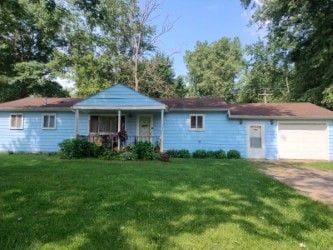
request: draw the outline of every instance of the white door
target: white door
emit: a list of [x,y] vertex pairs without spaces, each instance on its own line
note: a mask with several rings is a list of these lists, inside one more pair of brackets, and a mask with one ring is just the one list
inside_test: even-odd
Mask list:
[[263,131],[263,125],[259,124],[252,124],[248,126],[248,154],[249,158],[260,159],[264,158],[265,156],[264,148]]
[[152,131],[152,116],[148,115],[140,115],[138,121],[138,141],[151,141]]
[[326,123],[292,123],[282,122],[278,124],[278,148],[279,158],[284,159],[328,159],[328,136],[327,127]]

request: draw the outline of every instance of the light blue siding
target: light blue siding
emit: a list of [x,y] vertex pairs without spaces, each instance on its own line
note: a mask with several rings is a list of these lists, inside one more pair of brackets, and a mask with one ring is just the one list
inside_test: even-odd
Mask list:
[[264,121],[265,127],[265,137],[264,135],[265,141],[265,158],[268,159],[272,160],[277,159],[277,121],[272,121],[272,125],[270,121]]
[[[170,112],[165,115],[164,136],[164,146],[165,150],[176,149],[187,149],[192,152],[198,149],[213,150],[223,149],[224,150],[236,149],[241,152],[242,157],[246,157],[247,153],[246,144],[246,131],[244,123],[240,124],[239,120],[229,120],[226,112]],[[189,129],[190,123],[190,114],[196,114],[204,114],[205,126],[204,131],[192,131]]]
[[329,138],[329,160],[333,160],[333,121],[329,121],[328,124],[329,128],[328,126]]
[[[53,152],[58,151],[58,144],[64,140],[64,139],[73,138],[75,134],[74,131],[74,113],[70,111],[68,112],[50,112],[56,114],[56,129],[42,129],[42,116],[43,112],[19,112],[23,114],[23,129],[17,130],[10,129],[10,116],[11,112],[0,112],[0,151],[27,152]],[[84,134],[87,129],[87,114],[81,114],[80,119],[80,133]]]
[[163,108],[165,105],[132,89],[128,87],[121,84],[117,84],[109,88],[74,105],[75,108],[92,106],[93,107],[102,107],[106,109],[108,108],[121,107],[140,107],[144,106],[149,107],[159,107]]

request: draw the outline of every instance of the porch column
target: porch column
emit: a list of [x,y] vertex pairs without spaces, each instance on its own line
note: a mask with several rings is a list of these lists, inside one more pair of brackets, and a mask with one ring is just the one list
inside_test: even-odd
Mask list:
[[164,150],[164,111],[162,108],[161,113],[161,124],[160,139],[160,152],[163,152]]
[[75,111],[75,134],[77,138],[79,135],[79,111],[77,108]]
[[[121,130],[121,110],[118,110],[118,134]],[[118,137],[118,141],[117,145],[118,143],[117,150],[120,151],[120,139],[119,135],[118,135],[117,139]]]

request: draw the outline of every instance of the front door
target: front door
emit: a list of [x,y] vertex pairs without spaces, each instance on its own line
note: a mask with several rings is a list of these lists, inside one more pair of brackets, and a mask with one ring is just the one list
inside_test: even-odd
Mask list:
[[152,126],[152,116],[150,115],[140,115],[138,121],[138,141],[151,141],[152,131],[153,127]]
[[263,132],[263,125],[259,124],[250,124],[248,128],[248,150],[249,158],[261,159],[265,157],[264,147]]

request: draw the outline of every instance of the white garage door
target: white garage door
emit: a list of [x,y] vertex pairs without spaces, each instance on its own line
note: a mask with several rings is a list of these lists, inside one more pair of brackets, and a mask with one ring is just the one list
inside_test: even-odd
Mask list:
[[284,159],[328,159],[328,136],[327,127],[326,123],[279,123],[278,128],[278,148],[279,158]]

